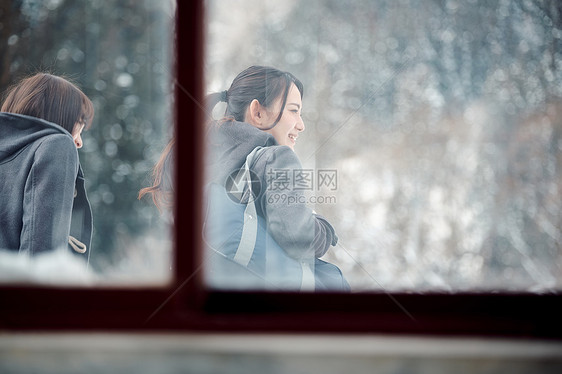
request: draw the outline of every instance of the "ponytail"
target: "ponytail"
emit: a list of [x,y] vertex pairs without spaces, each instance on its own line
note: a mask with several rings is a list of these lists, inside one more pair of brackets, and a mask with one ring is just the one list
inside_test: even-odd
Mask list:
[[228,92],[228,91],[224,90],[226,91],[218,92],[207,95],[206,100],[206,107],[207,113],[210,118],[212,118],[212,112],[216,105],[220,102],[227,102]]

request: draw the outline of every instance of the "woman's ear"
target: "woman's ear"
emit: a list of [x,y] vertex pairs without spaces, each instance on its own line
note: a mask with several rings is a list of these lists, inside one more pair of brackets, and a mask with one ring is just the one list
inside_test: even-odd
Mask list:
[[250,104],[246,116],[246,122],[247,122],[258,128],[262,127],[264,115],[264,109],[257,99],[254,99]]

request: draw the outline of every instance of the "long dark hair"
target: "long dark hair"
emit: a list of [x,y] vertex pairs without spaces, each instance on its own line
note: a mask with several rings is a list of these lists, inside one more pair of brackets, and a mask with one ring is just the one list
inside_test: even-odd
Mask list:
[[251,66],[240,73],[233,81],[229,89],[225,91],[208,95],[207,98],[207,111],[210,114],[215,106],[222,101],[226,102],[227,104],[223,120],[229,120],[233,119],[240,122],[244,121],[247,108],[254,99],[258,100],[260,104],[268,108],[280,98],[282,103],[279,115],[274,123],[270,126],[260,130],[268,130],[274,127],[280,120],[285,107],[287,98],[291,83],[294,83],[298,89],[302,99],[303,93],[303,84],[292,74],[272,67],[260,66]]
[[33,116],[57,124],[72,133],[75,124],[79,122],[84,123],[86,129],[90,127],[94,112],[93,104],[87,96],[75,85],[64,78],[46,73],[38,73],[21,81],[9,90],[0,111]]
[[152,200],[160,212],[164,208],[171,208],[173,204],[174,192],[173,174],[174,166],[174,160],[175,138],[172,138],[163,151],[158,161],[153,168],[152,177],[152,186],[146,187],[139,191],[138,199],[140,199],[147,194],[152,194]]

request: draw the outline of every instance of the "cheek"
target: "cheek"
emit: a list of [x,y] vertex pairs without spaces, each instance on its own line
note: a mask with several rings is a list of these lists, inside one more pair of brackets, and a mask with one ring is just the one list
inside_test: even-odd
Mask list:
[[284,133],[286,135],[291,131],[294,126],[294,121],[293,121],[290,119],[286,119],[281,123],[280,124],[280,131]]
[[280,126],[279,130],[277,133],[279,138],[284,142],[286,142],[292,127],[285,124],[284,126]]
[[293,122],[290,118],[283,117],[274,128],[265,132],[267,132],[274,136],[274,137],[279,144],[284,145],[290,144],[289,143],[288,135],[294,126]]

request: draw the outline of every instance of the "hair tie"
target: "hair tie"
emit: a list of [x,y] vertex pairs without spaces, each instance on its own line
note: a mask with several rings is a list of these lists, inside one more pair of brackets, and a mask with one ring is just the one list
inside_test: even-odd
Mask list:
[[220,98],[221,102],[227,102],[227,98],[228,90],[224,90],[226,91],[221,92],[221,96]]

